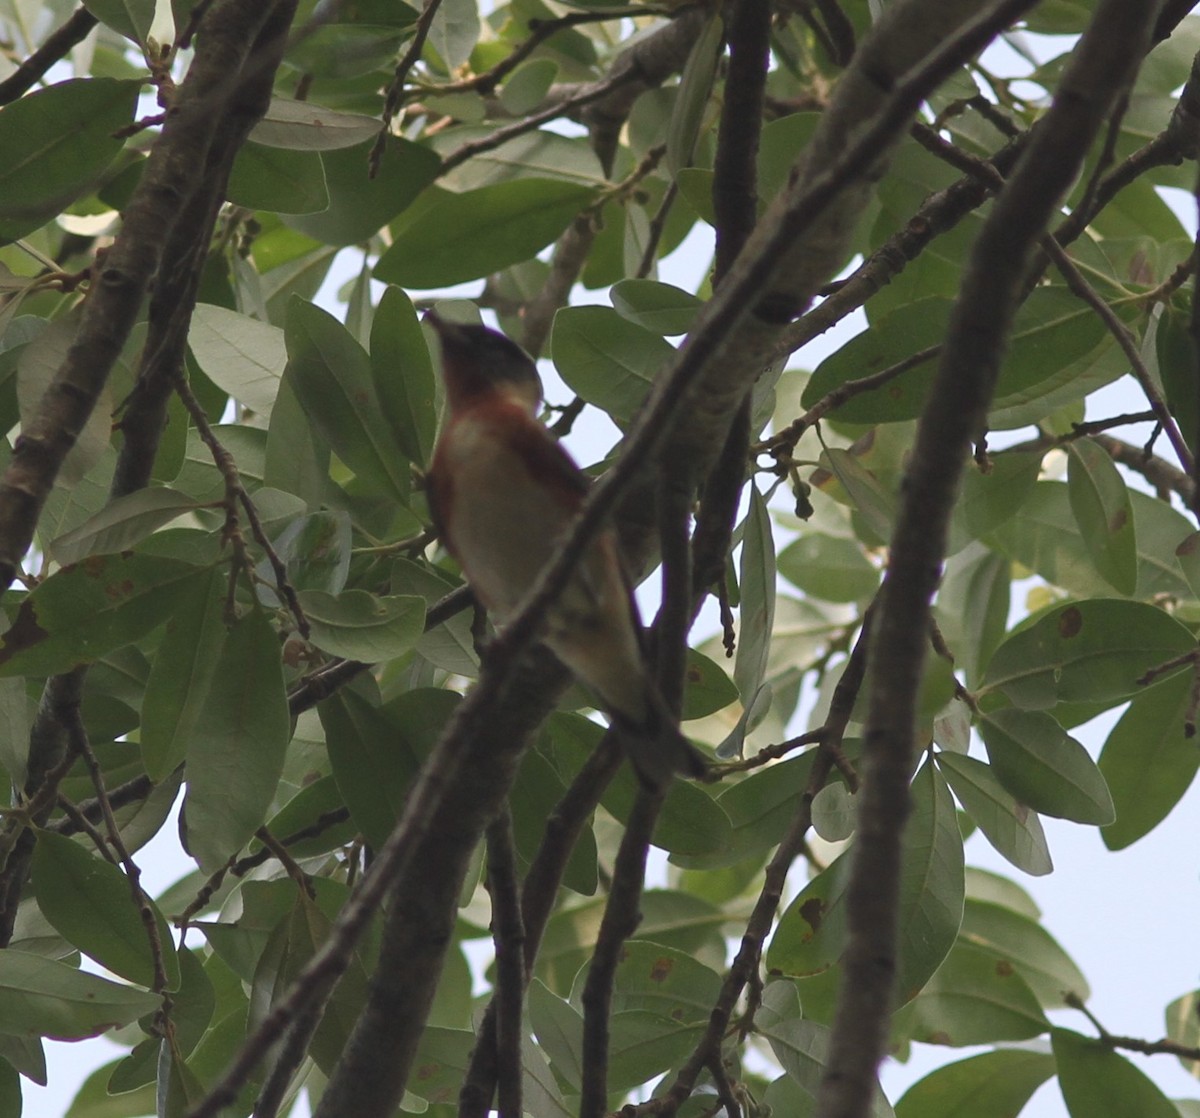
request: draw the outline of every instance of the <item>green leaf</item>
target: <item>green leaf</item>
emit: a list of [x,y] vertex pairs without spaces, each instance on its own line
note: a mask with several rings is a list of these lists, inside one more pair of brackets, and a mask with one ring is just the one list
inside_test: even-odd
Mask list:
[[126,37],[139,44],[145,45],[155,14],[155,0],[87,0],[84,6],[101,22]]
[[[1045,481],[1036,483],[1032,494],[1017,513],[994,531],[989,542],[1050,582],[1081,598],[1111,593],[1109,585],[1099,576],[1075,523],[1068,498],[1068,486],[1059,482]],[[1137,598],[1149,599],[1159,594],[1186,598],[1194,594],[1173,555],[1192,529],[1188,521],[1169,504],[1133,490],[1129,494],[1134,517],[1138,560]]]
[[449,0],[440,5],[430,33],[430,40],[449,72],[454,72],[468,60],[479,38],[481,26],[479,14],[474,0]]
[[[822,1024],[802,1017],[790,983],[774,982],[767,987],[762,1008],[756,1023],[791,1082],[803,1092],[804,1101],[815,1100],[827,1071],[830,1030]],[[869,1118],[893,1118],[893,1111],[877,1085],[870,1105]],[[794,1108],[783,1113],[798,1113]]]
[[724,35],[724,22],[718,14],[709,17],[693,44],[683,70],[666,136],[666,164],[673,175],[690,164],[712,91],[718,61],[722,52]]
[[231,203],[253,210],[263,210],[291,214],[306,214],[325,210],[330,204],[322,158],[317,152],[291,150],[248,142],[239,149],[230,173],[225,195]]
[[1192,711],[1192,672],[1183,672],[1136,696],[1109,735],[1099,758],[1099,768],[1111,790],[1117,818],[1100,832],[1108,850],[1122,850],[1150,832],[1167,816],[1189,788],[1200,765],[1200,753],[1195,738],[1187,737],[1184,724]]
[[[1167,1005],[1164,1011],[1167,1038],[1180,1045],[1194,1049],[1200,1044],[1200,1015],[1197,1011],[1198,991],[1191,991]],[[1179,1061],[1188,1073],[1195,1077],[1200,1062],[1181,1055]]]
[[985,536],[1010,519],[1024,507],[1037,482],[1043,456],[1038,453],[1005,452],[994,456],[986,473],[979,469],[973,460],[969,460],[964,471],[961,494],[954,508],[947,553],[952,556],[972,540]]
[[[38,831],[33,860],[33,879],[40,910],[60,934],[73,945],[113,973],[140,986],[152,986],[154,966],[147,930],[131,895],[129,879],[117,866],[93,855],[71,839],[48,831]],[[155,920],[169,990],[178,987],[180,979],[179,964],[170,930],[154,903],[146,898]]]
[[632,939],[625,942],[614,980],[611,1012],[645,1011],[676,1023],[692,1024],[707,1023],[714,1003],[719,997],[722,983],[720,975],[687,953],[638,939]]
[[406,501],[410,488],[409,468],[382,413],[375,392],[369,358],[363,348],[335,318],[314,304],[294,296],[289,303],[286,333],[289,379],[314,426],[327,440],[337,456],[360,477],[385,494]]
[[704,303],[697,297],[673,285],[646,279],[627,279],[613,285],[610,294],[614,309],[625,319],[647,330],[666,336],[682,335],[688,332]]
[[110,1029],[126,1025],[159,1008],[162,999],[151,993],[85,973],[63,963],[10,948],[0,953],[0,1031],[17,1036],[43,1036],[49,1039],[76,1040],[98,1035]]
[[524,260],[555,240],[594,196],[594,189],[573,183],[551,180],[521,179],[494,184],[458,195],[431,189],[393,225],[393,243],[376,264],[375,277],[381,281],[424,290],[474,280]]
[[1083,746],[1064,731],[1054,717],[1043,712],[1003,708],[981,718],[980,729],[993,770],[1000,781],[1017,799],[1042,813],[1083,823],[1105,825],[1114,821],[1113,800],[1103,776]]
[[556,313],[551,340],[551,354],[555,367],[567,385],[588,402],[597,406],[619,423],[628,422],[637,410],[658,373],[672,357],[674,350],[662,337],[629,321],[610,308],[595,306],[566,307]]
[[[598,158],[586,139],[565,136],[547,130],[534,130],[510,139],[494,149],[482,151],[439,176],[439,185],[454,193],[462,193],[497,183],[521,179],[556,179],[596,188],[606,187],[608,181]],[[432,137],[430,142],[441,155],[448,156],[465,144],[491,137],[492,129],[485,125],[456,128]]]
[[223,620],[228,573],[215,566],[206,578],[195,583],[179,598],[153,661],[142,704],[140,747],[148,776],[156,782],[164,780],[187,756],[188,746],[203,716],[226,632]]
[[738,699],[737,688],[723,667],[694,649],[688,649],[681,719],[686,721],[703,718],[722,710]]
[[138,1118],[138,1116],[156,1113],[156,1086],[149,1082],[135,1091],[118,1095],[110,1094],[107,1085],[112,1070],[119,1061],[115,1061],[99,1068],[86,1077],[63,1118]]
[[672,1019],[643,1011],[635,1010],[612,1014],[609,1024],[609,1083],[612,1090],[623,1093],[678,1065],[688,1056],[702,1036],[703,1030],[699,1025],[682,1026]]
[[354,691],[343,689],[320,704],[318,710],[325,731],[334,777],[356,824],[375,849],[382,845],[399,817],[422,758],[452,713],[460,698],[449,691],[413,690],[383,709],[373,706]]
[[558,73],[558,63],[549,58],[536,58],[519,66],[504,83],[499,95],[501,103],[510,115],[523,116],[531,112],[541,104]]
[[[1059,385],[1063,369],[1090,354],[1107,337],[1104,326],[1090,309],[1062,287],[1037,288],[1019,311],[999,378],[990,421],[998,428],[1021,426],[1030,421],[1022,415],[1006,413],[1041,397]],[[953,300],[934,296],[897,309],[819,364],[801,399],[808,408],[845,382],[878,373],[943,340]],[[833,414],[844,422],[864,424],[895,422],[918,418],[933,380],[938,358],[933,356],[877,388],[852,397]]]
[[0,172],[0,242],[13,241],[40,227],[96,183],[101,173],[123,147],[124,141],[112,135],[132,120],[141,82],[106,78],[70,79],[29,94],[0,109],[0,150],[9,153]]
[[198,304],[194,309],[188,336],[189,348],[203,371],[218,386],[256,413],[269,418],[276,398],[287,361],[284,332],[276,327],[222,307],[208,304]]
[[1016,705],[1027,710],[1045,710],[1061,702],[1115,702],[1139,693],[1141,674],[1191,650],[1197,642],[1187,628],[1160,608],[1145,603],[1112,599],[1095,599],[1064,604],[1042,615],[1036,622],[1014,633],[996,650],[984,674],[984,691],[1000,690]]
[[1037,921],[1002,905],[969,899],[965,906],[961,939],[1005,959],[1015,967],[1044,1008],[1060,1008],[1065,1006],[1067,993],[1085,1001],[1090,993],[1086,979],[1063,949]]
[[376,176],[370,177],[372,141],[321,153],[329,206],[322,212],[287,218],[287,225],[324,244],[338,246],[357,244],[367,241],[407,208],[438,175],[440,164],[438,156],[424,145],[390,135],[385,140]]
[[202,712],[193,731],[187,757],[188,789],[184,807],[188,850],[205,872],[214,872],[243,847],[262,824],[278,783],[291,730],[277,633],[262,613],[255,611],[236,622],[225,639]]
[[17,1070],[5,1061],[0,1061],[0,1114],[7,1118],[21,1118],[23,1102],[20,1076]]
[[1011,1118],[1019,1113],[1038,1088],[1055,1073],[1055,1061],[1048,1053],[1011,1049],[986,1052],[937,1069],[909,1088],[896,1105],[896,1118],[960,1118],[968,1113],[973,1118]]
[[[914,778],[912,814],[906,831],[901,869],[897,990],[902,1001],[907,1001],[918,993],[952,947],[961,922],[964,891],[962,841],[955,819],[954,805],[944,782],[928,762]],[[799,977],[818,975],[835,965],[845,949],[845,891],[849,882],[850,858],[845,854],[810,881],[784,912],[766,953],[768,969]]]
[[872,595],[879,586],[880,572],[869,560],[856,540],[810,532],[802,535],[778,555],[778,571],[807,594],[833,602],[855,602]]
[[195,499],[167,487],[150,487],[114,499],[80,526],[53,539],[48,548],[51,557],[62,566],[79,562],[93,555],[119,552],[128,549],[159,528],[196,507]]
[[410,651],[423,632],[425,608],[422,598],[410,596],[378,596],[363,590],[346,590],[335,596],[319,590],[305,590],[299,594],[301,606],[312,628],[311,639],[316,646],[333,655],[369,663],[391,659]]
[[557,1074],[571,1087],[579,1092],[582,1079],[582,1015],[566,1000],[557,996],[539,979],[534,978],[528,987],[528,1011],[531,1025],[539,1043]]
[[749,509],[745,520],[739,583],[741,597],[739,638],[733,679],[741,696],[751,696],[756,694],[765,677],[774,629],[776,569],[771,520],[763,499],[756,486],[750,486]]
[[[292,520],[273,541],[276,552],[285,565],[289,581],[296,590],[321,590],[331,594],[339,594],[346,584],[351,559],[352,529],[349,517],[344,511],[320,511]],[[273,573],[264,561],[261,577],[273,581]],[[260,594],[264,594],[266,588],[259,586]]]
[[208,578],[208,573],[182,561],[130,553],[98,556],[54,573],[23,599],[12,625],[0,640],[0,676],[57,674],[93,661],[148,634],[171,615],[190,586]]
[[826,448],[822,455],[837,483],[844,489],[849,504],[861,514],[868,527],[880,541],[890,540],[896,512],[896,500],[894,494],[886,490],[874,474],[861,463],[852,452],[836,448]]
[[336,111],[311,101],[301,101],[275,96],[264,115],[249,135],[252,142],[262,145],[284,149],[325,151],[351,147],[373,141],[380,128],[378,119],[368,115]]
[[[407,35],[401,27],[358,25],[334,22],[315,24],[306,35],[294,37],[287,52],[288,63],[300,71],[325,79],[351,79],[366,76],[393,61]],[[405,5],[395,5],[400,11],[412,11]]]
[[401,288],[390,286],[383,294],[371,328],[370,341],[370,359],[373,382],[383,415],[390,425],[394,437],[408,459],[419,466],[427,467],[432,455],[437,426],[435,377],[430,352],[411,300]]
[[1098,571],[1121,594],[1132,595],[1137,584],[1137,553],[1134,522],[1128,489],[1111,457],[1091,439],[1079,439],[1069,444],[1069,496],[1076,523]]
[[1123,1118],[1132,1114],[1142,1118],[1179,1118],[1178,1111],[1172,1103],[1140,1069],[1102,1043],[1061,1028],[1051,1030],[1051,1038],[1062,1094],[1071,1118]]
[[992,953],[960,941],[909,1008],[906,1023],[913,1039],[929,1043],[959,1046],[1028,1039],[1046,1031],[1049,1026],[1033,993],[1015,968]]
[[955,658],[955,664],[963,666],[972,685],[978,680],[984,666],[1004,637],[1010,608],[1011,562],[975,541],[947,561],[936,603],[936,616],[944,637]]
[[1039,816],[1027,806],[1018,802],[1002,787],[989,766],[973,758],[943,751],[937,754],[937,760],[950,786],[968,814],[999,853],[1019,868],[1032,875],[1039,876],[1051,872],[1053,866]]

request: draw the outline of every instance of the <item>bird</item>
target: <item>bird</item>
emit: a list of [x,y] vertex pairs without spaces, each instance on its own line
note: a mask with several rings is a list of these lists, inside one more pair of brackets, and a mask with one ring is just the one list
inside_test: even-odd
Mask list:
[[[471,589],[499,626],[512,617],[552,558],[586,497],[589,479],[536,416],[543,396],[535,363],[521,347],[500,332],[481,325],[456,323],[429,311],[425,317],[439,339],[447,409],[427,476],[427,494],[437,535],[460,566]],[[608,525],[597,532],[546,617],[542,639],[559,660],[595,695],[609,716],[642,783],[663,788],[676,774],[699,778],[708,770],[703,754],[686,740],[657,687],[647,660],[644,635],[632,589],[622,565],[615,531]]]

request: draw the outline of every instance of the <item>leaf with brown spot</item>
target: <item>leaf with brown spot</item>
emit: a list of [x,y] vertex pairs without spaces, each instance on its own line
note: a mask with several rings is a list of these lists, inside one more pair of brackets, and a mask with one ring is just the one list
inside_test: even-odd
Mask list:
[[1140,693],[1139,679],[1145,671],[1194,649],[1196,640],[1185,626],[1158,606],[1134,601],[1100,598],[1060,606],[1043,614],[1038,620],[1010,635],[994,653],[984,673],[982,693],[1001,691],[1013,705],[1026,710],[1047,710],[1062,702],[1116,702]]
[[59,674],[89,662],[136,641],[166,621],[189,588],[207,578],[208,570],[173,559],[129,553],[95,557],[52,574],[23,600],[14,623],[0,641],[0,676]]

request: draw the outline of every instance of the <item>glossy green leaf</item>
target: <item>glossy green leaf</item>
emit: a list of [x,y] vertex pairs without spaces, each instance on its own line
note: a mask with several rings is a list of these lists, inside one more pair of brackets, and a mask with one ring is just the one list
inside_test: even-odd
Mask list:
[[1133,594],[1137,584],[1137,551],[1134,522],[1128,488],[1110,456],[1091,439],[1080,439],[1069,444],[1069,472],[1068,491],[1075,520],[1097,570],[1121,594]]
[[367,241],[407,208],[436,177],[441,166],[436,154],[424,145],[390,135],[386,138],[375,176],[369,175],[374,140],[323,152],[321,156],[329,206],[320,213],[306,213],[286,220],[289,226],[324,244],[338,246],[357,244]]
[[[349,571],[352,533],[349,517],[343,512],[322,510],[294,520],[272,541],[277,554],[285,565],[289,582],[298,590],[320,590],[336,595],[345,587]],[[273,571],[264,564],[261,577],[273,581]],[[265,590],[260,585],[260,595]]]
[[376,264],[375,277],[381,281],[423,289],[442,287],[479,278],[520,262],[555,240],[594,196],[592,188],[555,180],[520,179],[498,183],[461,194],[432,191],[403,214],[393,228],[393,243]]
[[960,941],[912,1004],[907,1024],[913,1039],[956,1047],[1005,1040],[1024,1040],[1042,1034],[1049,1027],[1035,996],[1019,973],[1011,964],[988,951]]
[[372,140],[379,131],[379,121],[373,116],[336,111],[311,101],[301,101],[275,96],[265,114],[252,130],[250,139],[257,144],[280,148],[324,151],[352,147]]
[[1004,708],[985,715],[980,722],[980,729],[994,773],[1003,785],[1021,802],[1044,814],[1088,824],[1105,825],[1114,821],[1113,801],[1103,776],[1083,746],[1064,731],[1054,717],[1043,712]]
[[194,499],[167,487],[149,487],[112,500],[103,509],[76,528],[51,540],[48,550],[52,558],[61,565],[76,563],[93,555],[118,552],[128,549],[159,528],[196,507]]
[[187,754],[188,793],[185,802],[186,835],[190,852],[205,872],[213,872],[247,843],[263,822],[278,783],[290,734],[290,723],[277,633],[263,614],[255,611],[242,618],[228,631],[204,706],[192,735]]
[[1011,635],[995,652],[984,674],[985,690],[1000,690],[1016,705],[1026,710],[1045,710],[1061,702],[1106,701],[1115,702],[1139,693],[1141,674],[1193,649],[1196,640],[1185,626],[1158,607],[1143,603],[1113,599],[1095,599],[1064,604],[1044,614],[1035,622]]
[[1189,788],[1200,765],[1200,753],[1195,738],[1186,737],[1185,722],[1192,710],[1192,674],[1184,671],[1136,697],[1110,733],[1099,758],[1099,767],[1111,790],[1116,814],[1115,820],[1100,832],[1109,850],[1122,850],[1150,832],[1167,816]]
[[624,318],[645,329],[667,336],[684,334],[690,329],[703,304],[700,299],[673,285],[645,279],[625,279],[614,285],[610,293],[614,309]]
[[1058,1027],[1050,1032],[1062,1094],[1071,1118],[1123,1118],[1128,1115],[1137,1115],[1141,1118],[1179,1118],[1176,1108],[1147,1076],[1127,1059],[1100,1042]]
[[311,642],[332,655],[370,663],[391,659],[410,651],[423,631],[425,611],[423,599],[411,596],[378,596],[363,590],[346,590],[335,596],[319,590],[305,590],[299,594],[301,606],[311,626]]
[[215,566],[208,575],[179,596],[153,663],[143,696],[140,743],[147,773],[155,782],[165,779],[187,756],[188,746],[205,712],[212,681],[226,636],[224,609],[229,573]]
[[[41,912],[70,943],[115,974],[139,986],[151,987],[154,976],[154,963],[148,933],[130,891],[130,883],[120,868],[94,855],[70,838],[47,831],[39,831],[33,859],[34,884]],[[179,964],[170,930],[158,909],[147,899],[155,919],[160,949],[169,988],[177,988],[180,978]]]
[[145,45],[155,13],[155,0],[87,0],[85,7],[98,19],[107,26],[137,43]]
[[551,341],[551,354],[558,373],[569,386],[584,399],[600,408],[619,422],[629,421],[640,405],[654,379],[671,358],[674,350],[661,336],[631,322],[610,308],[595,306],[566,307],[556,314]]
[[231,170],[226,192],[228,201],[251,210],[264,210],[290,214],[306,214],[325,210],[331,203],[321,156],[317,152],[284,149],[247,142],[239,150]]
[[193,311],[188,339],[189,348],[203,371],[214,383],[256,413],[269,418],[278,393],[287,358],[284,334],[279,328],[219,306],[199,303]]
[[816,533],[805,533],[779,553],[778,571],[805,593],[833,602],[854,602],[870,596],[879,586],[880,572],[865,555],[860,544],[855,540]]
[[430,352],[411,300],[402,289],[392,286],[383,293],[370,333],[370,359],[373,381],[382,412],[406,458],[424,468],[431,460],[437,426],[435,377]]
[[145,636],[174,613],[181,592],[207,578],[207,572],[182,561],[130,553],[97,556],[53,574],[23,599],[12,624],[0,641],[0,676],[58,674],[92,661]]
[[965,905],[961,939],[1005,959],[1015,967],[1044,1008],[1062,1008],[1068,994],[1086,1002],[1090,992],[1086,979],[1066,952],[1036,920],[1000,904],[968,899]]
[[1053,865],[1039,817],[1032,809],[1020,803],[1002,786],[989,766],[973,758],[942,751],[936,757],[950,786],[968,814],[999,853],[1019,868],[1036,877],[1051,872]]
[[405,500],[410,490],[409,468],[383,415],[374,388],[369,358],[363,348],[335,318],[314,304],[295,297],[289,303],[286,331],[289,379],[315,428],[325,437],[334,451],[358,476],[385,494]]
[[24,96],[0,109],[0,150],[10,153],[0,171],[0,242],[16,240],[42,225],[89,188],[122,148],[124,141],[113,137],[113,133],[131,123],[141,83],[107,78],[81,78],[62,81]]
[[0,1031],[20,1036],[43,1036],[50,1039],[75,1040],[97,1035],[112,1028],[128,1024],[159,1008],[162,999],[146,991],[113,982],[50,959],[13,949],[0,952]]
[[1001,1049],[984,1053],[938,1068],[908,1089],[896,1105],[896,1118],[958,1118],[969,1113],[974,1118],[1011,1118],[1019,1113],[1036,1090],[1055,1073],[1055,1059],[1047,1053],[1014,1049]]

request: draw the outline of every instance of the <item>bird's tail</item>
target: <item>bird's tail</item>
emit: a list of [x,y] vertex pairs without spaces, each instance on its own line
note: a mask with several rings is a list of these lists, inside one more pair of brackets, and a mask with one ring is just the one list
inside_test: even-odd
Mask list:
[[708,773],[709,762],[701,752],[686,739],[656,688],[650,688],[645,717],[637,721],[614,710],[611,717],[632,765],[642,783],[655,788],[664,787],[676,774],[698,780]]

